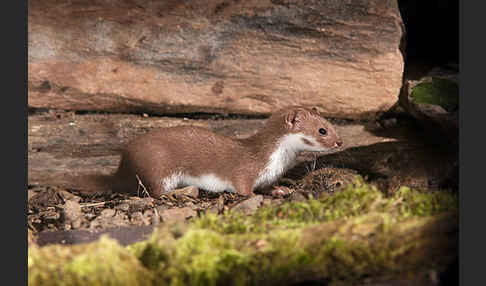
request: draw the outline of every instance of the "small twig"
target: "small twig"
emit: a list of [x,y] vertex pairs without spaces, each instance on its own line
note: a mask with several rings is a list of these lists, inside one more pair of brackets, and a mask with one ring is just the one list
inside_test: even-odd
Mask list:
[[143,184],[141,180],[137,174],[136,173],[136,177],[138,181],[137,192],[137,194],[140,198],[140,185],[143,188],[142,193],[146,197],[150,197],[150,195],[146,188]]
[[314,153],[314,158],[312,168],[313,172],[314,171],[316,170],[317,158],[317,154]]
[[314,158],[312,162],[312,163],[308,162],[307,161],[305,165],[307,172],[308,173],[312,172],[316,170],[317,158],[317,154],[313,154]]
[[108,203],[112,203],[117,202],[122,203],[129,202],[132,200],[111,200],[107,201],[94,203],[80,204],[82,208],[84,207],[88,207],[99,206]]
[[111,202],[115,202],[113,201],[106,201],[104,202],[91,203],[85,204],[81,204],[82,209],[84,207],[90,207],[104,205],[106,203]]

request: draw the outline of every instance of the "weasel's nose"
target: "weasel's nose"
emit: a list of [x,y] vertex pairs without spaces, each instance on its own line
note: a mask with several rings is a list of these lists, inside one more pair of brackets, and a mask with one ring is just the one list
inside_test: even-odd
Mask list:
[[336,140],[335,147],[341,147],[343,143],[343,141],[342,140],[338,140],[337,142]]

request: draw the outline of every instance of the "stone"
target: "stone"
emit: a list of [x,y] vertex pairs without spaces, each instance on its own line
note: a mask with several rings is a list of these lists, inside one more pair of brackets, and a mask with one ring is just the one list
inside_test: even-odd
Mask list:
[[404,27],[396,0],[365,1],[227,1],[217,0],[180,2],[176,5],[165,1],[127,1],[123,2],[98,0],[64,3],[61,8],[56,0],[28,1],[28,103],[29,107],[77,110],[93,110],[155,114],[168,114],[197,112],[266,115],[279,108],[290,105],[314,104],[327,116],[347,118],[372,118],[396,104],[402,83],[404,60],[400,50]]
[[114,210],[115,209],[105,209],[101,211],[100,215],[90,222],[90,224],[89,229],[94,230],[96,230],[100,228],[105,229],[105,228],[114,227],[124,226],[128,225],[128,223],[125,217],[126,216],[123,212]]
[[135,212],[130,215],[130,222],[137,225],[150,225],[150,219],[146,217],[140,212]]
[[158,225],[160,223],[161,219],[159,213],[157,209],[154,209],[153,214],[150,219],[151,219],[152,226],[153,225]]
[[208,208],[207,208],[206,212],[215,214],[219,214],[223,212],[224,210],[224,196],[222,195],[220,195],[214,204]]
[[146,209],[154,207],[154,199],[150,197],[142,198],[134,197],[129,198],[132,199],[128,202],[130,210],[130,211],[135,212],[142,211]]
[[63,214],[65,221],[71,225],[73,230],[74,229],[78,228],[81,226],[83,214],[81,208],[80,204],[78,202],[70,200],[67,200],[64,205],[63,212]]
[[198,198],[199,194],[199,190],[198,187],[194,186],[189,186],[171,191],[171,194],[174,198],[179,199],[184,198],[182,197],[187,196],[193,198]]
[[222,213],[224,208],[224,206],[221,206],[217,204],[215,204],[210,206],[206,208],[205,209],[205,213],[216,214],[216,215]]
[[175,207],[177,208],[166,209],[166,210],[159,211],[160,218],[165,222],[173,222],[184,221],[192,217],[196,217],[198,215],[195,211],[188,207],[179,208]]
[[238,212],[242,212],[247,215],[250,215],[256,212],[257,209],[262,205],[263,201],[263,196],[261,195],[257,195],[238,203],[231,209]]
[[115,215],[116,211],[117,210],[113,209],[107,208],[108,209],[103,209],[100,214],[100,217],[113,217]]
[[116,206],[115,207],[116,210],[124,211],[125,212],[129,211],[130,207],[131,206],[127,203],[122,203]]
[[35,196],[38,192],[39,191],[31,190],[29,188],[28,193],[28,202],[29,202],[31,198]]
[[156,207],[156,209],[159,214],[164,211],[169,209],[169,208],[168,206],[164,204],[165,205],[163,205]]
[[459,77],[457,72],[443,72],[439,73],[436,71],[418,80],[405,80],[404,91],[400,97],[400,105],[426,129],[430,137],[438,135],[444,137],[450,144],[458,145],[459,139],[459,116],[458,112],[459,106]]
[[66,200],[74,201],[78,203],[82,200],[82,198],[69,192],[65,190],[59,190],[60,195]]
[[275,186],[272,188],[271,195],[275,198],[282,198],[290,196],[295,190],[292,189],[285,186]]
[[194,203],[189,201],[187,202],[186,203],[185,201],[184,206],[187,207],[193,208],[194,207]]

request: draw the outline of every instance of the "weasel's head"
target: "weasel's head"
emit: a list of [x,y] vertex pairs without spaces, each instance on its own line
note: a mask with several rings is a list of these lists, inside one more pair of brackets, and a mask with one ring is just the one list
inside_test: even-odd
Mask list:
[[294,147],[301,151],[327,151],[342,146],[343,142],[339,137],[334,127],[330,122],[323,118],[315,107],[311,108],[303,107],[293,107],[286,110],[283,115],[284,124],[289,134],[289,139]]

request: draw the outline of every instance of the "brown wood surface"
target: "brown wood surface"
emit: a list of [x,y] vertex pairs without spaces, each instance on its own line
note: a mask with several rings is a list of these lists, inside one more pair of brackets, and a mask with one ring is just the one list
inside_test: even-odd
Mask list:
[[403,25],[396,0],[325,1],[292,1],[268,0],[230,1],[226,0],[190,1],[77,1],[33,0],[28,2],[28,106],[73,110],[94,110],[164,114],[196,112],[213,112],[239,114],[268,114],[283,106],[306,104],[318,106],[326,116],[346,118],[370,118],[389,108],[397,101],[402,82],[403,58],[399,48],[403,34]]

